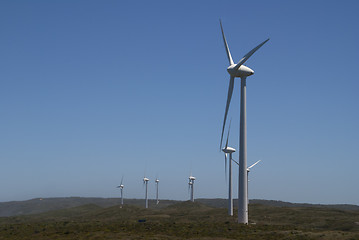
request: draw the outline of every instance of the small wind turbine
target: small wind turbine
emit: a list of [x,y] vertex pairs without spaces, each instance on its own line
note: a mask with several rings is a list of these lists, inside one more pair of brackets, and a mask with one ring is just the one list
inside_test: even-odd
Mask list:
[[121,182],[119,186],[116,187],[119,188],[120,188],[121,200],[121,209],[124,203],[123,202],[123,189],[124,187],[123,182],[123,178],[122,176]]
[[159,203],[159,180],[157,177],[155,181],[156,187],[156,205],[160,204]]
[[[248,193],[248,189],[249,175],[250,169],[260,162],[262,161],[260,160],[259,160],[253,164],[249,167],[247,169],[247,198],[249,197]],[[233,159],[231,160],[234,161],[239,167],[239,163]],[[248,204],[249,203],[249,199],[247,199]]]
[[[247,169],[247,198],[249,198],[248,189],[249,175],[250,169],[260,162],[262,160],[259,160],[253,164],[249,167]],[[247,201],[249,204],[249,199]]]
[[[248,179],[248,174],[249,174],[251,168],[258,164],[258,163],[262,161],[260,160],[259,160],[253,164],[249,167],[247,169],[247,177]],[[248,180],[248,181],[249,181],[250,180]]]
[[145,177],[143,179],[143,183],[145,186],[145,208],[148,208],[148,183],[149,179]]
[[234,85],[234,81],[236,77],[241,78],[241,88],[240,111],[240,147],[239,145],[240,153],[239,160],[240,165],[239,169],[238,200],[238,223],[248,224],[248,217],[247,174],[247,137],[246,110],[246,78],[254,74],[253,70],[243,65],[256,51],[266,43],[269,39],[264,41],[249,52],[236,64],[234,64],[226,39],[224,33],[221,21],[220,20],[220,25],[225,48],[229,62],[229,66],[226,71],[230,74],[229,86],[227,100],[225,111],[223,124],[220,145],[220,149],[222,146],[223,135],[226,123],[226,120],[232,96]]
[[230,126],[229,126],[226,143],[225,147],[221,150],[225,153],[225,174],[227,171],[227,154],[229,154],[229,158],[228,165],[229,166],[228,171],[228,188],[229,186],[228,193],[228,214],[231,216],[233,216],[233,205],[232,186],[232,153],[236,151],[234,148],[230,147],[228,147],[228,142]]
[[191,174],[189,178],[189,182],[188,185],[189,183],[190,195],[191,193],[190,197],[190,201],[194,202],[194,182],[196,178]]

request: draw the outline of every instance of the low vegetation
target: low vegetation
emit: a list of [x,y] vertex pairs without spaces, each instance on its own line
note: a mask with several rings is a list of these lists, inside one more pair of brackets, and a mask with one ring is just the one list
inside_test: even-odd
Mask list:
[[59,240],[72,239],[100,240],[107,239],[247,239],[268,239],[341,239],[352,240],[359,239],[359,210],[342,210],[330,208],[312,207],[286,207],[268,206],[260,204],[250,204],[250,225],[244,226],[236,223],[236,216],[232,217],[227,216],[227,209],[215,207],[196,202],[178,202],[162,208],[154,208],[146,209],[133,205],[102,207],[94,204],[90,204],[59,210],[36,214],[0,218],[0,239],[33,239],[42,240],[55,239]]

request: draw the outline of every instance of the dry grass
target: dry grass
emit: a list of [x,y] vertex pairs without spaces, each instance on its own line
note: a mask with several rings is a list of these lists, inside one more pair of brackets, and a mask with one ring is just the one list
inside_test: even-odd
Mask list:
[[[250,205],[250,215],[251,223],[247,226],[240,225],[235,222],[236,218],[227,216],[226,209],[212,207],[197,203],[182,202],[160,209],[144,209],[136,206],[126,205],[122,209],[118,206],[103,208],[93,205],[86,205],[69,209],[49,212],[40,214],[4,218],[0,218],[0,239],[8,240],[15,239],[34,239],[41,240],[56,239],[60,240],[71,239],[101,240],[108,239],[227,239],[244,239],[248,240],[273,239],[300,239],[341,239],[350,240],[359,239],[359,225],[354,222],[359,222],[359,211],[346,211],[327,208],[297,208],[273,207],[256,204]],[[141,223],[137,220],[147,220]]]

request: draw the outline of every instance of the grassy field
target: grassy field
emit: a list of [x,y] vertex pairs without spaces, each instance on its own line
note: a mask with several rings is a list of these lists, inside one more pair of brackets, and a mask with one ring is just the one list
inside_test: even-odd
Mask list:
[[92,240],[113,239],[250,239],[340,239],[354,240],[359,239],[359,211],[351,211],[326,208],[304,207],[277,207],[258,204],[250,204],[250,224],[246,226],[240,225],[235,222],[236,218],[227,216],[227,210],[223,208],[217,208],[199,203],[179,202],[163,208],[147,209],[132,205],[126,205],[122,208],[118,205],[110,207],[102,207],[92,204],[85,205],[72,208],[38,214],[0,218],[0,239],[34,239],[38,240],[59,239],[88,239]]

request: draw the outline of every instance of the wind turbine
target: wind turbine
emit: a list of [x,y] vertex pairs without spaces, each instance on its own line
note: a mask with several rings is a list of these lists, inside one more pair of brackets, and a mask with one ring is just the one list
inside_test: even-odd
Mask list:
[[[259,160],[253,164],[249,167],[247,169],[247,198],[249,198],[248,189],[249,175],[250,169],[260,162],[262,160]],[[249,200],[247,200],[248,202],[249,204]]]
[[145,208],[148,208],[148,183],[149,179],[145,177],[143,179],[143,183],[145,186]]
[[229,166],[228,171],[228,188],[229,186],[228,193],[228,214],[231,216],[233,216],[233,206],[232,187],[232,153],[236,151],[234,148],[230,147],[228,147],[228,143],[229,133],[230,128],[229,126],[227,137],[226,144],[224,148],[222,150],[225,154],[225,172],[227,172],[227,154],[229,154],[229,158],[228,165]]
[[[262,161],[260,160],[259,160],[253,164],[249,167],[247,169],[247,177],[248,179],[248,174],[249,174],[251,168],[258,164],[258,163]],[[249,181],[250,180],[248,180],[248,181]]]
[[155,181],[156,187],[156,205],[160,204],[159,203],[159,180],[157,177]]
[[[247,201],[249,204],[249,200],[248,197],[249,197],[248,193],[248,189],[249,175],[250,169],[260,162],[262,160],[259,160],[253,164],[249,167],[247,169]],[[239,167],[239,163],[233,159],[231,160],[234,161]]]
[[190,201],[194,202],[194,182],[196,178],[191,174],[189,178],[189,187],[191,192],[189,193],[191,193],[190,197]]
[[221,149],[226,120],[232,96],[234,85],[234,81],[236,77],[241,78],[241,88],[240,111],[240,138],[239,136],[240,145],[239,150],[240,148],[239,161],[240,165],[239,169],[238,200],[238,223],[248,224],[248,217],[247,174],[247,135],[246,112],[246,78],[254,74],[253,70],[243,64],[261,47],[269,40],[269,38],[261,43],[249,52],[236,64],[234,64],[226,39],[224,33],[221,21],[220,22],[221,30],[225,48],[229,62],[229,66],[227,69],[227,71],[230,75],[229,87],[225,112],[223,124],[221,138],[220,147]]
[[123,182],[123,178],[122,176],[121,182],[119,186],[116,187],[119,188],[120,188],[121,198],[121,209],[124,203],[123,202],[123,189],[124,187]]

